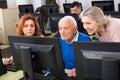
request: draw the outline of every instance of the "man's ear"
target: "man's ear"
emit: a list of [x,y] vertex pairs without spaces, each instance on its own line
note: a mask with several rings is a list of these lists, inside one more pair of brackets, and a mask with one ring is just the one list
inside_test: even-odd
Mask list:
[[78,26],[76,26],[76,29],[78,29]]
[[78,27],[76,26],[74,27],[75,31],[78,31]]

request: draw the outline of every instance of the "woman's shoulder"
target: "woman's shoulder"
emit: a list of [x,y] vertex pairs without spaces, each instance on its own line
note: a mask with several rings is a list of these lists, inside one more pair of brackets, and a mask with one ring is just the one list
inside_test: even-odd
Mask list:
[[114,25],[117,21],[117,23],[120,23],[120,19],[118,18],[111,18],[110,22],[111,21]]
[[114,32],[120,31],[120,19],[116,18],[111,18],[111,19],[108,25],[107,26],[107,30],[111,32],[111,31]]
[[116,26],[114,27],[120,26],[120,19],[118,18],[111,18],[109,23],[108,26]]

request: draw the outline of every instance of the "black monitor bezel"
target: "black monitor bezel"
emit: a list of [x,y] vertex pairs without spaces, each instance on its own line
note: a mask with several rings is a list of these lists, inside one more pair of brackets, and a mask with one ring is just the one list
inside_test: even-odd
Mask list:
[[[115,11],[115,8],[114,8],[114,1],[91,1],[92,6],[96,6],[96,4],[98,5],[99,4],[99,6],[96,7],[102,6],[100,7],[103,11]],[[104,10],[104,6],[106,6],[107,4],[112,4],[109,7],[110,10]],[[105,4],[106,4],[106,5]]]
[[64,12],[65,13],[71,13],[70,8],[71,8],[71,4],[73,3],[65,3],[63,4]]
[[23,36],[11,36],[9,35],[8,37],[10,46],[13,54],[13,58],[15,63],[17,63],[15,65],[19,71],[19,68],[20,70],[19,65],[17,65],[18,60],[17,59],[15,50],[14,43],[21,43],[32,44],[30,43],[35,44],[39,44],[43,45],[41,44],[46,45],[56,44],[55,47],[56,54],[57,64],[58,70],[57,71],[58,73],[56,74],[60,77],[65,77],[66,73],[65,75],[64,66],[64,64],[62,58],[60,47],[61,46],[57,46],[61,44],[59,44],[59,39],[57,38],[46,38],[34,36],[29,37]]
[[113,52],[120,52],[120,43],[116,42],[75,42],[73,43],[74,47],[74,53],[75,51],[74,56],[75,56],[76,72],[76,76],[77,74],[76,78],[78,79],[85,80],[83,79],[93,80],[93,79],[97,80],[101,80],[103,75],[102,74],[102,59],[89,59],[84,56],[82,50],[93,51],[98,51]]
[[[34,13],[34,9],[32,4],[26,4],[22,5],[18,5],[19,13]],[[26,12],[25,9],[29,8],[28,7],[30,8],[30,12]],[[24,9],[24,11],[22,11],[20,10]]]

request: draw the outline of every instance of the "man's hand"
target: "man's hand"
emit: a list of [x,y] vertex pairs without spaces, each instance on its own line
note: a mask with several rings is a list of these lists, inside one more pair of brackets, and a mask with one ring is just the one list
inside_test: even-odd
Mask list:
[[8,64],[12,64],[13,63],[13,59],[9,58],[3,58],[2,61],[3,59],[3,64],[8,65]]
[[67,77],[76,77],[76,69],[74,67],[72,70],[71,69],[67,75],[69,76]]

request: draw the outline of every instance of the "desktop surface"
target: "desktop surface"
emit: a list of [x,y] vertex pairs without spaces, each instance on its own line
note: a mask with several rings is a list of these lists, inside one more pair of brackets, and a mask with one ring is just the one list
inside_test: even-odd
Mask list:
[[15,72],[9,71],[7,71],[7,73],[1,76],[0,75],[0,80],[18,80],[23,77],[23,72],[24,71],[20,70]]
[[[1,76],[0,75],[0,80],[23,80],[24,79],[23,76],[23,71],[21,70],[19,70],[15,72],[9,71],[7,71],[7,73]],[[43,80],[46,80],[46,78],[51,78],[51,80],[55,80],[53,79],[56,77],[52,76],[53,77],[50,76],[46,77],[41,77],[45,79]],[[77,80],[74,78],[70,78],[66,77],[67,80]],[[66,69],[65,68],[65,72],[68,73],[70,71]],[[36,76],[37,76],[37,75],[36,74]],[[42,76],[42,75],[41,74],[41,76]]]

